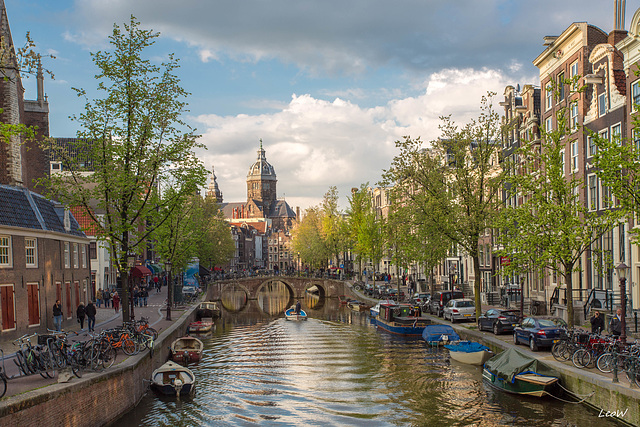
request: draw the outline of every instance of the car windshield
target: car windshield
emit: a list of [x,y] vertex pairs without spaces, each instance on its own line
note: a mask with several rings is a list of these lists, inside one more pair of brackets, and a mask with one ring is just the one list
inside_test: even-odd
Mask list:
[[557,326],[553,321],[546,319],[539,319],[538,322],[541,328],[542,327],[557,327]]
[[456,307],[473,307],[474,305],[472,301],[458,301],[456,305],[458,306]]

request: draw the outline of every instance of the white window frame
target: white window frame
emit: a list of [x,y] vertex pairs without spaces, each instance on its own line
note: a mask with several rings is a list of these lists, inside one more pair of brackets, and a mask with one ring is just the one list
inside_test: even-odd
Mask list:
[[86,251],[87,245],[83,244],[81,246],[81,259],[82,267],[83,269],[87,268],[87,249]]
[[587,195],[588,201],[587,199],[588,207],[589,211],[596,211],[598,208],[598,177],[594,174],[589,174],[587,180]]
[[566,176],[566,161],[565,150],[563,147],[560,152],[561,157],[562,169],[562,176]]
[[[573,62],[570,67],[570,78],[573,80],[574,77],[578,75],[578,60],[577,60]],[[575,89],[578,84],[578,82],[576,82],[573,87],[574,87]]]
[[571,142],[571,162],[572,170],[573,172],[577,172],[579,168],[578,161],[578,141],[577,139]]
[[631,100],[632,104],[631,109],[634,113],[638,111],[638,107],[640,104],[640,80],[635,80],[631,85]]
[[553,102],[553,92],[552,88],[550,84],[548,84],[545,89],[545,93],[546,97],[545,96],[546,102],[545,101],[546,110],[545,108],[546,111],[552,108]]
[[577,102],[575,102],[571,104],[570,111],[571,112],[570,119],[571,131],[576,131],[578,127],[578,106]]
[[553,131],[553,118],[554,117],[550,116],[545,120],[545,131],[548,133],[552,131]]
[[13,268],[12,243],[12,237],[9,235],[0,235],[0,267],[9,268]]
[[622,142],[621,138],[622,136],[622,132],[621,123],[617,123],[617,124],[611,126],[610,135],[611,141],[613,141],[617,143],[617,145],[621,145]]
[[25,244],[25,263],[26,267],[31,268],[38,268],[38,243],[37,238],[27,238],[26,236],[24,240]]
[[607,111],[606,98],[606,93],[602,92],[604,93],[600,93],[597,97],[597,102],[598,116],[601,117],[605,115],[606,115]]
[[558,91],[558,98],[557,102],[559,103],[559,102],[563,101],[566,95],[565,90],[565,82],[564,84],[565,75],[564,71],[559,73],[557,77]]
[[595,141],[593,137],[588,135],[587,140],[587,149],[588,157],[591,157],[596,154],[597,150],[597,146],[594,141]]
[[76,269],[79,267],[79,260],[78,243],[74,243],[73,246],[73,268]]
[[70,243],[68,242],[64,242],[64,268],[70,268],[71,263],[70,258]]

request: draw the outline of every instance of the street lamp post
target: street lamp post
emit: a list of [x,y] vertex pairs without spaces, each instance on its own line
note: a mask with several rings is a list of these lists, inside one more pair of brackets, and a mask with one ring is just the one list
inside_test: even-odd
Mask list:
[[132,284],[133,278],[131,272],[135,264],[136,255],[132,253],[127,253],[127,263],[128,271],[127,284],[129,296],[129,301],[127,302],[130,306],[130,320],[135,320],[134,308],[133,289]]
[[621,306],[622,313],[620,321],[621,323],[621,332],[620,339],[622,343],[626,343],[626,337],[627,339],[626,330],[626,274],[628,267],[623,261],[616,268],[618,273],[620,290]]
[[171,321],[172,293],[172,282],[171,269],[172,265],[171,261],[165,261],[165,270],[167,274],[167,289],[168,293],[167,304],[167,309],[166,320]]

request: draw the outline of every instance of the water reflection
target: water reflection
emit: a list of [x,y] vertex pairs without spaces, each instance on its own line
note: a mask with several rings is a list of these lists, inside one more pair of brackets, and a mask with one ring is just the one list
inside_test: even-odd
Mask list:
[[246,306],[248,298],[246,290],[241,286],[234,283],[224,288],[221,294],[221,303],[223,307],[227,310],[231,312],[239,312]]
[[177,402],[160,399],[149,393],[135,409],[117,422],[117,426],[236,425],[275,423],[282,425],[360,425],[383,426],[411,425],[424,426],[474,425],[479,426],[576,426],[597,425],[602,427],[615,425],[581,405],[570,405],[550,399],[529,399],[499,392],[483,384],[480,368],[450,361],[446,350],[426,346],[422,340],[401,338],[375,329],[366,313],[357,313],[339,305],[336,299],[325,299],[321,309],[309,309],[310,319],[306,322],[287,322],[280,314],[269,316],[257,301],[249,301],[240,313],[224,311],[211,338],[204,340],[205,349],[201,363],[193,367],[199,385],[193,400]]
[[271,315],[282,313],[292,305],[293,301],[293,293],[290,287],[280,280],[270,280],[263,285],[259,290],[257,296],[257,303],[264,313]]

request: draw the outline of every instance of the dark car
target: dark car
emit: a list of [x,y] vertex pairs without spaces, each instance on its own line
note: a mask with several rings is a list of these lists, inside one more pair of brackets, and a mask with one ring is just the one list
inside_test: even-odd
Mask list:
[[493,331],[496,336],[504,332],[512,332],[516,324],[518,323],[519,311],[515,310],[497,309],[489,309],[478,318],[478,328],[480,331],[485,330]]
[[515,327],[513,335],[515,345],[521,343],[528,344],[532,351],[537,351],[539,347],[549,347],[563,337],[563,329],[558,327],[556,323],[549,319],[528,317],[523,320],[521,324]]
[[436,314],[441,317],[443,316],[443,310],[445,305],[452,299],[463,299],[464,295],[462,291],[441,291],[434,293],[431,299],[431,303],[429,305],[429,312],[432,314]]

